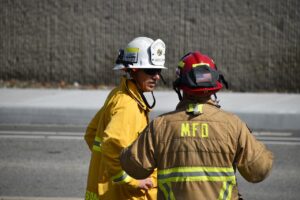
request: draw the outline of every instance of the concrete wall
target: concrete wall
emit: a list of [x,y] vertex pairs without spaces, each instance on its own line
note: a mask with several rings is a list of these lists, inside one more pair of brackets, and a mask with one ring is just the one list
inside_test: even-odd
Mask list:
[[300,92],[300,0],[228,0],[224,1],[214,0],[107,0],[0,0],[0,79],[34,80],[42,82],[55,82],[63,80],[70,83],[114,85],[119,81],[118,74],[111,70],[117,55],[118,49],[123,47],[133,38],[141,35],[164,40],[167,46],[167,65],[169,69],[163,73],[170,87],[175,73],[175,68],[180,57],[190,51],[199,50],[213,58],[229,82],[232,90],[237,91],[275,91]]

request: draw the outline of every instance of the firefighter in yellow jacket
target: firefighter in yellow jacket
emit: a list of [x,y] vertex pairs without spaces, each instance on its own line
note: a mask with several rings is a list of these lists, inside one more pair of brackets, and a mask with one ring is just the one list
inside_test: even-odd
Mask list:
[[[85,200],[112,200],[135,199],[156,199],[157,193],[157,173],[151,173],[141,180],[137,180],[131,177],[123,171],[120,165],[119,156],[122,149],[133,142],[147,125],[149,121],[149,111],[154,106],[155,102],[153,91],[158,81],[161,77],[160,71],[164,68],[165,56],[165,45],[163,41],[159,39],[155,40],[145,37],[138,37],[129,42],[126,48],[120,51],[114,70],[125,70],[127,76],[122,77],[120,85],[111,91],[106,100],[103,106],[97,113],[88,125],[85,136],[85,139],[91,151],[91,156]],[[146,92],[152,92],[153,104],[149,105],[143,93]]]
[[[185,200],[203,199],[208,200],[223,200],[239,199],[235,173],[236,169],[247,181],[255,183],[264,180],[268,175],[272,167],[273,155],[262,143],[256,140],[242,120],[234,114],[223,111],[217,103],[215,93],[227,84],[224,78],[218,71],[211,58],[196,51],[188,54],[180,60],[178,68],[178,78],[174,83],[174,88],[181,100],[174,112],[167,113],[154,119],[132,145],[122,151],[121,162],[123,169],[131,176],[138,179],[147,177],[157,167],[158,175],[158,199]],[[210,95],[215,95],[214,101],[211,99]],[[183,90],[183,98],[180,91]]]

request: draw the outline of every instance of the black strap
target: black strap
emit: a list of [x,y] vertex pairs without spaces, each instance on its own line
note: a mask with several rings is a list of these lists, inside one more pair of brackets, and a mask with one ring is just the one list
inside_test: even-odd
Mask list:
[[174,90],[177,94],[180,101],[182,101],[183,98],[182,97],[179,87],[178,87],[180,79],[179,78],[173,82],[173,88]]
[[219,78],[220,82],[222,82],[225,86],[227,90],[229,88],[228,83],[225,79],[223,75],[224,74],[219,74]]
[[217,98],[217,94],[215,93],[213,95],[214,97],[213,101],[215,102],[215,106],[219,108],[221,107],[219,104],[219,100]]
[[151,91],[151,92],[153,99],[153,104],[150,106],[146,98],[142,92],[140,94],[144,102],[149,109],[151,109],[155,106],[156,102],[156,101],[153,91]]
[[119,53],[117,58],[115,62],[117,64],[122,64],[126,67],[124,68],[128,68],[130,66],[128,65],[133,65],[133,62],[125,61],[124,58],[124,52],[125,54],[124,49],[119,49]]
[[159,75],[161,79],[164,84],[165,85],[166,85],[166,81],[165,80],[161,74],[159,74]]

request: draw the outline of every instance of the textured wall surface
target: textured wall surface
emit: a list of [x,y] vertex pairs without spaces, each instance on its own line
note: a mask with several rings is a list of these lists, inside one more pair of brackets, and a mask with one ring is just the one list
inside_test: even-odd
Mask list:
[[5,80],[15,79],[20,80],[33,80],[43,82],[54,82],[63,80],[70,83],[114,85],[119,81],[118,74],[111,70],[118,53],[118,49],[123,47],[133,38],[139,36],[147,36],[154,39],[161,38],[167,45],[167,59],[166,64],[169,69],[163,73],[170,87],[175,75],[175,69],[180,57],[190,51],[199,50],[213,58],[229,82],[232,90],[237,91],[267,91],[300,92],[300,0],[294,0],[228,0],[224,1],[214,0],[207,1],[199,0],[106,0],[0,0],[0,79]]

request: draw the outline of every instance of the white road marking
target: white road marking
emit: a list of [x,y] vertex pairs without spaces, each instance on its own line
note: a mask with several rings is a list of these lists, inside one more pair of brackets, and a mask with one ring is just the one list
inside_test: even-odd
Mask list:
[[0,130],[0,135],[4,134],[4,135],[8,134],[25,135],[70,135],[74,136],[72,135],[81,136],[85,134],[81,132],[65,132],[49,131],[16,131],[10,130],[8,131],[4,130]]
[[252,134],[256,136],[292,136],[293,134],[289,132],[253,132]]
[[[41,139],[62,140],[84,140],[84,133],[82,132],[66,132],[44,131],[16,131],[12,130],[6,131],[4,130],[0,130],[0,139]],[[287,132],[253,132],[253,135],[259,140],[266,144],[279,145],[300,145],[300,137],[290,137],[294,135],[292,134],[294,133]]]
[[293,142],[279,141],[261,141],[265,144],[276,145],[300,145],[300,142]]
[[268,140],[283,141],[300,141],[300,137],[273,137],[269,136],[271,137],[255,137],[261,140]]
[[9,139],[7,138],[24,139],[53,139],[72,140],[83,140],[84,136],[84,133],[74,132],[58,132],[48,131],[50,132],[44,131],[5,131],[1,130],[0,133],[0,138],[4,138]]

